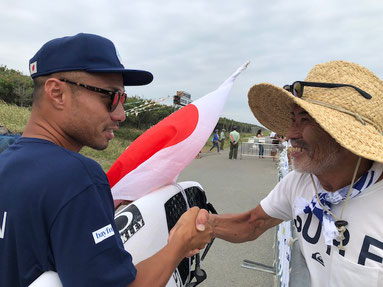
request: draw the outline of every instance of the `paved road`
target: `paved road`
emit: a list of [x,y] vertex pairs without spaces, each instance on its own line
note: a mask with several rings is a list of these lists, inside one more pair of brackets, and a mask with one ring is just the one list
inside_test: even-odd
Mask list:
[[[261,159],[254,157],[245,157],[241,160],[228,160],[228,150],[224,150],[219,154],[213,152],[206,154],[202,154],[202,158],[194,160],[181,174],[178,181],[194,180],[200,183],[206,192],[208,199],[214,206],[219,213],[233,213],[246,211],[256,206],[263,197],[274,187],[278,180],[278,173],[276,164],[269,158]],[[242,260],[247,259],[271,266],[273,262],[273,248],[275,233],[275,228],[268,231],[255,241],[241,244],[234,244],[216,239],[201,266],[207,273],[208,278],[198,286],[205,287],[234,287],[274,286],[274,276],[268,273],[248,269],[241,267]]]

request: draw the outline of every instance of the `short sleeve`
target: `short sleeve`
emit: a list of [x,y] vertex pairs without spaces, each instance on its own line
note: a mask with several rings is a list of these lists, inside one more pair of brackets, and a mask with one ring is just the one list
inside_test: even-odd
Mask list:
[[133,264],[131,255],[125,251],[116,226],[114,222],[114,212],[113,207],[109,204],[111,199],[110,191],[105,188],[98,188],[93,185],[81,192],[67,203],[58,214],[54,222],[50,232],[51,245],[56,268],[63,285],[74,287],[79,286],[83,287],[90,286],[94,287],[99,286],[126,286],[135,280],[136,270]]
[[293,219],[291,200],[291,196],[293,192],[292,179],[294,172],[290,172],[288,175],[283,178],[265,198],[260,203],[263,209],[269,216],[287,221]]

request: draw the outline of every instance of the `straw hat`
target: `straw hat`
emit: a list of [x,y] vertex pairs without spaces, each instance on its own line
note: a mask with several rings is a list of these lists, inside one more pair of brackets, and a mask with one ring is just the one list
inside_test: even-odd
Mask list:
[[292,107],[296,104],[306,110],[326,132],[330,134],[340,145],[357,155],[379,162],[383,162],[383,82],[373,73],[367,69],[357,64],[343,61],[334,61],[316,65],[309,73],[304,81],[347,84],[355,86],[370,94],[373,98],[367,99],[352,87],[328,88],[321,88],[305,86],[302,98],[296,97],[291,93],[281,88],[268,83],[256,84],[250,89],[248,95],[249,105],[253,113],[260,123],[279,134],[286,134],[292,123],[291,117]]

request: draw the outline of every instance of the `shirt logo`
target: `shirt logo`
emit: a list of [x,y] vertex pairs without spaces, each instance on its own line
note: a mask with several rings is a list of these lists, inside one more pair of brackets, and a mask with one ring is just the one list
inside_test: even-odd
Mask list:
[[312,255],[312,259],[313,259],[315,260],[323,266],[325,266],[324,263],[324,262],[319,252],[314,253]]
[[113,229],[111,225],[111,224],[108,225],[96,231],[92,232],[93,237],[95,242],[95,244],[97,244],[110,237],[114,235],[115,234]]

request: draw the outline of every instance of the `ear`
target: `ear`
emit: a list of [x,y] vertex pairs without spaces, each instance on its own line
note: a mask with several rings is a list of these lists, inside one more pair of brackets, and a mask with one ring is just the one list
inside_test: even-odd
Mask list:
[[45,96],[50,104],[55,108],[61,110],[63,110],[67,104],[67,102],[70,98],[69,94],[69,90],[65,85],[64,83],[59,80],[55,78],[49,78],[45,83],[44,88],[44,92]]

